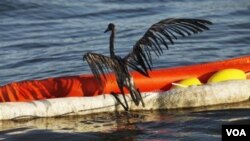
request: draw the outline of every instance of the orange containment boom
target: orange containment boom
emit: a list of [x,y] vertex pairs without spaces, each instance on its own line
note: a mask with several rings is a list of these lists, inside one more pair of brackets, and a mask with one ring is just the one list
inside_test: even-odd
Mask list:
[[[40,80],[34,80],[18,82],[14,82],[0,87],[0,102],[30,101],[35,100],[39,100],[43,99],[65,97],[88,96],[94,96],[102,94],[107,94],[112,91],[120,93],[115,81],[109,80],[106,82],[103,88],[99,86],[96,80],[93,75],[85,74],[86,75],[72,76],[51,78]],[[233,68],[240,69],[246,72],[250,72],[250,56],[245,56],[243,57],[235,58],[222,61],[217,61],[208,63],[176,67],[161,69],[154,70],[150,73],[150,77],[143,76],[136,72],[131,72],[135,80],[136,86],[143,92],[158,90],[162,90],[166,91],[171,87],[171,83],[180,80],[192,77],[196,77],[200,79],[204,83],[214,73],[219,70],[229,68]],[[111,76],[114,78],[114,75]]]

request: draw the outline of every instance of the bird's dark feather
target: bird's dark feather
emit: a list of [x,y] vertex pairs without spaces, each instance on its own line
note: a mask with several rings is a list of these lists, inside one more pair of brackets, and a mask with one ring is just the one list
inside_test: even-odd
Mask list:
[[[86,53],[83,57],[83,60],[86,60],[91,69],[92,72],[95,77],[98,81],[99,84],[102,85],[102,81],[106,81],[108,77],[110,80],[110,74],[112,71],[115,72],[122,72],[125,70],[119,70],[122,69],[122,68],[118,66],[122,65],[126,65],[131,68],[140,73],[143,75],[148,76],[148,74],[146,73],[134,63],[128,62],[125,64],[123,59],[117,56],[116,57],[116,58],[111,59],[110,57],[99,54],[88,52],[90,53]],[[121,64],[118,64],[119,63]]]
[[152,53],[153,53],[157,56],[159,56],[163,54],[164,46],[167,50],[169,46],[169,44],[174,44],[174,40],[178,40],[178,36],[182,36],[183,37],[188,36],[201,32],[205,30],[210,30],[207,26],[212,24],[210,21],[198,19],[179,19],[169,18],[171,19],[166,19],[152,25],[145,33],[142,38],[141,38],[137,41],[133,47],[133,50],[126,56],[124,58],[125,61],[128,62],[134,66],[139,66],[136,68],[141,68],[144,73],[148,73],[148,70],[151,70],[152,66]]
[[175,44],[174,40],[177,40],[180,36],[182,37],[189,36],[201,32],[205,30],[209,30],[208,25],[212,24],[210,21],[198,19],[177,19],[171,18],[169,19],[162,20],[157,23],[153,24],[145,33],[142,38],[139,39],[135,44],[132,51],[126,56],[122,60],[118,58],[114,59],[100,54],[92,53],[88,53],[83,56],[83,59],[87,61],[95,77],[96,77],[100,83],[103,77],[106,81],[108,74],[113,71],[121,71],[123,70],[118,70],[117,63],[122,62],[129,67],[142,74],[143,75],[148,76],[148,71],[152,69],[152,55],[160,56],[164,53],[164,48],[168,49],[170,44]]
[[101,81],[104,80],[106,81],[109,76],[110,72],[112,72],[115,68],[116,66],[114,60],[107,56],[101,55],[102,54],[91,53],[87,53],[83,56],[83,60],[86,60],[90,67],[92,72],[100,84],[101,84]]

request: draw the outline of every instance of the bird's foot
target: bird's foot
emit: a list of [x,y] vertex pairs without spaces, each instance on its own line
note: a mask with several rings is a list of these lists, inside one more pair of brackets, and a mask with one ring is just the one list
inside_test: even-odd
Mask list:
[[126,106],[123,104],[116,93],[112,91],[110,94],[113,95],[118,102],[120,105],[121,103],[121,105],[124,109],[127,113],[129,109],[129,108],[127,104],[126,105]]

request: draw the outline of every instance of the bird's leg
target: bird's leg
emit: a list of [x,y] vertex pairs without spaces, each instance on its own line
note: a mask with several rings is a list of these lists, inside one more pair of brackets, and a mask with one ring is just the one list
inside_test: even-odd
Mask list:
[[126,81],[125,85],[126,83],[125,87],[129,90],[130,94],[130,95],[132,99],[136,106],[137,105],[138,107],[140,100],[140,98],[138,96],[138,91],[136,89],[136,87],[135,87],[133,78],[130,76],[128,76],[125,81]]
[[139,94],[141,102],[143,107],[145,107],[145,104],[142,98],[140,90],[137,88],[137,90]]
[[131,97],[133,101],[135,104],[136,105],[138,106],[139,104],[139,102],[140,98],[139,100],[137,95],[138,93],[135,88],[134,90],[132,86],[132,89],[131,87],[127,87],[127,88],[130,92]]
[[113,95],[118,102],[120,105],[121,103],[121,105],[124,109],[126,112],[128,109],[129,108],[125,106],[118,97],[118,95],[112,91],[110,94]]
[[[125,103],[125,105],[124,105],[118,97],[118,96],[113,92],[113,95],[112,92],[111,93],[116,99],[121,104],[125,111],[128,111],[129,107],[128,105],[127,99],[126,100],[125,94],[122,86],[119,86],[119,88],[121,92]],[[126,106],[125,106],[126,105]]]
[[124,91],[123,86],[119,86],[120,89],[123,96],[124,101],[126,105],[126,107],[125,111],[128,111],[129,107],[126,99]]

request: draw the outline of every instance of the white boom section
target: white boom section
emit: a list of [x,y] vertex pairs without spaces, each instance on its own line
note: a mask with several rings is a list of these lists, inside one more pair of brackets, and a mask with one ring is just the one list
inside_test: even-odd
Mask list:
[[[187,108],[205,106],[221,104],[230,103],[234,103],[249,100],[250,94],[250,80],[231,80],[218,83],[202,85],[203,86],[193,86],[186,88],[173,89],[165,92],[161,91],[150,92],[146,92],[142,94],[143,99],[145,103],[145,107],[139,106],[134,105],[129,95],[125,95],[129,101],[130,110],[153,110],[166,109]],[[0,103],[0,120],[14,119],[19,118],[46,117],[60,116],[65,115],[84,115],[93,113],[106,112],[120,111],[125,110],[117,102],[112,95],[99,95],[101,96],[85,97],[78,97],[58,98],[42,100],[35,101],[29,102],[8,102]],[[121,94],[120,99],[122,100]]]

